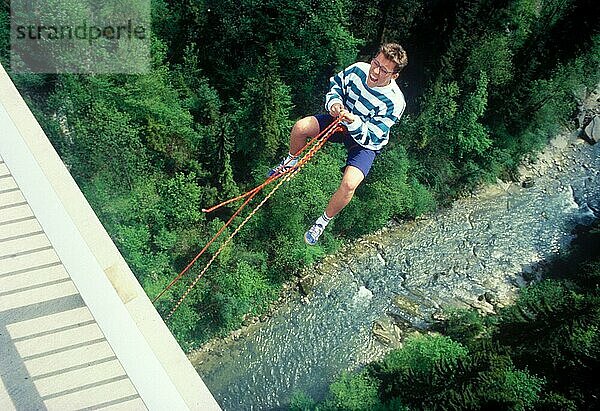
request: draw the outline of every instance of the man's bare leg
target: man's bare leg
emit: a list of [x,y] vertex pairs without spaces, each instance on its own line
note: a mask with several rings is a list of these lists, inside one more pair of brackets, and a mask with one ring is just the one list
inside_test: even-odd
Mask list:
[[340,186],[331,198],[325,211],[327,217],[332,218],[344,208],[349,203],[353,196],[356,189],[364,179],[363,173],[357,168],[353,166],[346,166]]
[[301,149],[305,146],[307,139],[312,138],[320,132],[318,120],[312,116],[310,117],[306,117],[296,122],[291,131],[290,137],[289,154],[281,161],[282,162],[267,173],[267,177],[282,173],[295,166],[298,162],[298,156]]
[[307,139],[313,138],[315,136],[321,131],[317,120],[314,116],[310,116],[301,119],[296,122],[292,129],[290,139],[290,146],[289,153],[295,156],[297,156],[299,152],[306,143]]
[[341,184],[331,198],[323,215],[318,218],[313,226],[306,232],[304,237],[306,242],[310,245],[315,245],[318,239],[331,219],[345,207],[351,200],[356,189],[364,179],[364,175],[357,167],[351,166],[346,166]]

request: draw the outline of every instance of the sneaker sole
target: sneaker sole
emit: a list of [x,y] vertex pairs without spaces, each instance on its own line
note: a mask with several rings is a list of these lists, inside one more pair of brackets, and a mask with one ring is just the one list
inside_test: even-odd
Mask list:
[[304,238],[305,243],[311,246],[317,245],[316,244],[318,240],[313,243],[308,240],[306,235],[305,233]]

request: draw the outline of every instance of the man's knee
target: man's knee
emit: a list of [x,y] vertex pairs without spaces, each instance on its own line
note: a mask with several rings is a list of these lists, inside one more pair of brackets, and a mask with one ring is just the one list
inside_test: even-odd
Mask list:
[[315,117],[311,116],[300,119],[294,125],[292,129],[292,134],[301,135],[304,137],[311,137],[319,133],[319,126],[318,122]]
[[340,185],[340,189],[347,195],[353,195],[355,191],[364,179],[364,176],[361,171],[357,168],[353,166],[347,166],[344,173],[341,184]]
[[360,178],[344,178],[340,184],[340,188],[346,193],[352,195],[358,187],[362,181],[362,179]]
[[343,180],[340,185],[341,190],[348,195],[353,195],[355,191],[358,187],[360,183],[361,182],[349,181]]

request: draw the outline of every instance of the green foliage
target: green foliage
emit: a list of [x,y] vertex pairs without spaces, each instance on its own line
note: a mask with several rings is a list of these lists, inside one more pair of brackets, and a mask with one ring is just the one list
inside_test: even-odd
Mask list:
[[367,372],[363,372],[352,374],[345,372],[330,385],[330,396],[329,403],[333,405],[334,409],[351,411],[372,410],[379,403],[378,392],[378,382],[371,376]]
[[516,49],[522,48],[534,29],[534,25],[537,21],[539,17],[541,9],[539,0],[518,0],[510,2],[507,8],[507,28],[513,44]]
[[445,337],[440,337],[420,337],[408,340],[404,347],[389,354],[380,362],[372,365],[373,375],[382,381],[380,388],[381,399],[387,403],[398,403],[421,409],[428,409],[444,403],[451,409],[478,409],[482,408],[519,409],[529,409],[538,402],[543,380],[515,368],[510,359],[496,347],[484,345],[469,353],[463,346]]
[[480,71],[473,92],[461,91],[456,81],[446,85],[437,82],[430,91],[423,110],[415,123],[419,134],[416,144],[420,177],[431,186],[440,197],[447,198],[455,195],[457,187],[472,187],[488,179],[486,169],[490,163],[481,160],[488,157],[492,144],[488,129],[482,122],[487,104],[487,94],[488,80],[484,71]]
[[[536,356],[547,355],[548,359],[543,362],[543,367],[548,367],[556,369],[567,367],[573,367],[573,356],[578,349],[570,335],[581,327],[589,330],[590,321],[597,314],[591,306],[591,301],[571,292],[560,283],[548,280],[523,291],[517,303],[503,312],[503,320],[499,329],[503,339],[512,336],[511,345],[521,351],[517,358],[531,354]],[[530,330],[526,336],[520,331],[525,326]],[[538,336],[537,340],[531,340],[531,336]]]
[[481,154],[490,147],[491,143],[487,129],[478,121],[484,113],[487,102],[487,88],[488,82],[486,74],[482,71],[479,78],[476,82],[476,89],[465,98],[464,105],[458,114],[455,121],[452,126],[453,132],[450,137],[456,139],[458,147],[458,154],[460,158],[469,153]]
[[247,169],[254,169],[258,166],[266,167],[278,157],[288,150],[289,134],[292,124],[289,118],[291,107],[290,88],[283,84],[279,76],[279,69],[278,62],[271,48],[265,62],[259,64],[259,73],[257,77],[249,80],[241,94],[239,103],[234,104],[236,108],[232,119],[233,129],[232,133],[234,137],[236,153],[236,158],[242,166],[237,172],[241,180],[248,176]]
[[[272,277],[280,281],[285,277],[285,273],[294,272],[306,264],[311,264],[326,251],[332,250],[336,243],[331,235],[332,230],[326,231],[316,246],[307,248],[302,235],[327,205],[331,195],[337,188],[341,179],[339,168],[338,147],[332,145],[314,157],[289,184],[277,191],[269,205],[265,210],[265,215],[260,228],[260,235],[258,239],[263,241],[262,247],[269,253],[271,262],[270,269]],[[330,225],[332,229],[336,226],[337,222],[333,219]]]
[[470,53],[465,70],[466,81],[472,84],[481,83],[480,73],[485,73],[485,78],[489,80],[489,85],[494,88],[501,87],[511,80],[514,72],[512,60],[513,58],[512,51],[509,45],[509,38],[504,35],[497,34],[487,39],[485,39],[479,44],[474,46]]
[[458,342],[466,346],[470,346],[478,337],[481,337],[485,329],[484,320],[483,316],[474,310],[457,309],[449,312],[443,331],[445,335]]
[[488,394],[487,402],[491,403],[502,404],[510,404],[511,409],[520,410],[531,409],[535,406],[539,399],[539,395],[543,385],[544,381],[523,371],[515,370],[508,370],[502,374],[501,378],[489,380],[489,385],[480,388]]
[[9,56],[10,44],[10,13],[8,7],[4,6],[0,6],[0,62],[5,68],[9,66],[10,60]]
[[60,78],[55,91],[49,98],[49,104],[57,110],[51,121],[56,123],[57,134],[50,135],[62,150],[64,160],[69,165],[76,180],[86,181],[97,175],[110,176],[121,183],[121,188],[131,187],[135,178],[147,170],[147,150],[143,143],[138,129],[133,123],[131,114],[117,109],[114,94],[114,82],[106,76],[80,78],[72,75],[65,75]]
[[198,58],[198,50],[194,42],[185,47],[183,58],[183,62],[174,66],[172,76],[173,82],[179,93],[179,97],[183,107],[190,111],[193,116],[197,126],[210,126],[216,122],[221,113],[221,101],[218,93],[216,89],[210,85],[209,81],[204,74]]
[[177,173],[174,177],[160,182],[158,191],[162,199],[163,213],[165,220],[166,226],[184,226],[190,224],[195,224],[199,222],[203,216],[200,212],[202,190],[196,183],[196,175],[192,173],[186,176],[182,173]]
[[304,115],[322,107],[321,91],[325,90],[326,81],[332,69],[340,69],[353,62],[359,41],[349,33],[347,17],[351,0],[336,0],[325,3],[303,0],[292,3],[283,3],[279,0],[218,0],[208,0],[182,7],[180,13],[185,15],[188,30],[171,33],[180,38],[172,43],[186,44],[190,42],[198,42],[199,52],[203,59],[209,76],[218,80],[219,89],[228,97],[237,96],[241,85],[245,84],[247,78],[260,78],[262,73],[257,63],[257,56],[263,56],[272,51],[281,68],[281,77],[286,79],[286,84],[294,84],[293,95],[294,104],[303,108],[296,115]]
[[177,313],[169,324],[169,328],[184,350],[191,350],[197,347],[197,341],[201,341],[207,338],[209,335],[198,334],[196,331],[200,322],[201,312],[197,310],[198,309],[189,303],[193,300],[190,297],[190,301],[185,301],[178,309]]
[[400,372],[413,375],[417,378],[421,378],[427,375],[435,366],[438,361],[444,361],[447,363],[455,363],[459,360],[467,357],[467,350],[460,344],[445,336],[418,335],[414,337],[407,339],[402,349],[393,351],[384,358],[378,368],[381,373],[390,374]]
[[301,391],[295,391],[292,395],[290,402],[290,411],[310,411],[316,409],[316,403],[310,396],[305,393]]
[[423,109],[418,119],[419,134],[420,140],[418,143],[420,148],[423,148],[430,144],[437,144],[444,143],[452,131],[450,126],[458,112],[458,105],[456,99],[460,92],[457,82],[443,84],[440,82],[436,82],[427,94],[427,103]]
[[[379,155],[371,171],[363,184],[357,191],[352,201],[336,219],[336,230],[342,232],[351,237],[355,237],[381,228],[392,218],[399,218],[412,217],[431,210],[433,206],[433,199],[429,191],[416,180],[410,176],[410,161],[403,146],[396,145],[388,148]],[[376,209],[376,213],[371,212]]]
[[[461,191],[451,188],[456,186],[470,187],[499,176],[514,174],[515,165],[525,154],[539,149],[559,128],[573,111],[575,104],[573,93],[580,95],[581,86],[598,83],[597,57],[596,44],[597,31],[575,29],[573,24],[587,25],[591,23],[585,13],[586,5],[570,1],[543,2],[520,0],[497,4],[486,1],[460,2],[456,4],[456,19],[449,24],[447,49],[441,48],[439,58],[441,69],[431,80],[429,88],[422,98],[417,131],[411,139],[411,148],[422,170],[421,178],[431,186],[440,200]],[[587,52],[576,55],[572,46],[563,41],[565,32],[570,30],[578,39],[577,48],[587,44]],[[583,73],[587,69],[593,69],[594,73]],[[584,57],[587,63],[579,65]]]
[[474,91],[465,95],[462,104],[459,104],[461,93],[457,84],[453,83],[446,85],[436,84],[430,95],[431,102],[419,118],[422,138],[421,147],[431,144],[439,144],[453,150],[460,159],[472,153],[481,154],[490,147],[491,143],[486,128],[478,121],[484,113],[487,101],[487,87],[488,81],[485,72],[481,71]]
[[[551,268],[552,276],[556,279],[548,279],[527,288],[522,292],[514,307],[509,307],[501,313],[503,319],[499,326],[495,337],[511,348],[516,362],[524,365],[536,373],[548,376],[549,392],[547,401],[569,404],[574,402],[579,408],[583,403],[597,404],[597,386],[592,384],[594,372],[600,364],[600,346],[599,342],[600,315],[598,289],[597,285],[600,271],[600,235],[592,228],[580,236],[570,254],[559,259]],[[564,408],[572,408],[571,404]]]

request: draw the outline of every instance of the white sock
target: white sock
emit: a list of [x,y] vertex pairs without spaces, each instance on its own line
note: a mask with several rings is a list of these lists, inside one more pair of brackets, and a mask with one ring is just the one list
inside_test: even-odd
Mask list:
[[327,216],[326,212],[324,212],[322,216],[321,216],[317,219],[315,224],[319,224],[320,225],[324,228],[327,226],[330,221],[331,221],[332,217],[331,218]]

